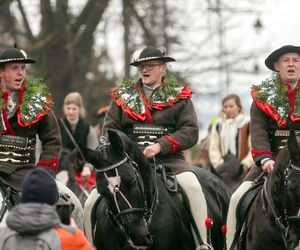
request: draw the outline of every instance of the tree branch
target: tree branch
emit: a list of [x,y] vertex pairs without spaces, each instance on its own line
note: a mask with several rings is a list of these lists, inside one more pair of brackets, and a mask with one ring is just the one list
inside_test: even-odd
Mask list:
[[91,9],[92,11],[95,5],[98,1],[100,2],[102,1],[96,0],[89,0],[86,4],[85,6],[78,17],[77,17],[75,22],[71,27],[71,29],[70,29],[73,34],[75,34],[79,31],[81,26],[85,24],[88,18],[91,14]]
[[145,40],[148,41],[149,44],[153,44],[154,46],[156,44],[156,40],[155,40],[153,35],[151,31],[151,30],[146,27],[144,18],[140,16],[136,10],[135,9],[135,2],[131,0],[128,0],[128,6],[130,7],[131,11],[144,32],[145,36]]
[[41,32],[46,35],[53,32],[54,28],[54,17],[53,12],[51,6],[50,0],[40,0],[41,16],[42,16],[41,23]]
[[35,41],[35,37],[34,37],[30,26],[24,9],[22,4],[21,0],[17,0],[19,8],[19,10],[20,10],[24,25],[26,31],[26,35],[28,39],[30,42],[34,42]]

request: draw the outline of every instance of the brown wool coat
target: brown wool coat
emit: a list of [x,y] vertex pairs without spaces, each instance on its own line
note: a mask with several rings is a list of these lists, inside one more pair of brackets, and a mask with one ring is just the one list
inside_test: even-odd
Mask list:
[[[252,148],[259,151],[266,150],[271,151],[271,147],[269,137],[269,131],[276,129],[280,129],[276,121],[266,114],[259,108],[255,102],[253,102],[251,108],[250,112],[251,120],[250,126],[251,136],[251,140]],[[290,130],[300,130],[300,121],[296,122],[292,122],[289,118],[287,121],[287,126],[283,129]],[[260,161],[264,158],[270,158],[270,154],[260,154],[254,159],[257,166],[260,166]],[[273,152],[273,158],[276,157],[276,152]]]
[[[174,173],[177,174],[191,169],[191,167],[184,157],[182,151],[188,149],[197,143],[198,139],[198,125],[196,113],[191,99],[183,99],[173,104],[173,106],[165,108],[161,110],[153,109],[150,110],[155,125],[159,125],[165,127],[174,127],[176,132],[169,134],[171,137],[180,143],[180,147],[172,154],[171,147],[171,143],[164,137],[157,139],[157,142],[161,144],[162,148],[162,152],[157,157],[163,162],[165,166],[171,168]],[[124,114],[121,107],[118,107],[116,103],[112,102],[106,116],[103,129],[111,128],[120,130],[126,133],[127,128],[132,128],[133,124],[149,124],[149,120],[141,121],[137,121]]]
[[[39,122],[31,126],[25,127],[20,126],[17,121],[17,113],[8,121],[17,136],[36,138],[37,134],[41,141],[42,145],[42,149],[39,160],[41,163],[46,162],[50,164],[56,158],[58,158],[61,147],[61,138],[56,118],[52,110],[50,110],[48,114],[42,118]],[[5,166],[10,168],[16,172],[9,174],[0,173],[0,176],[4,183],[11,186],[20,192],[21,187],[21,183],[28,171],[34,167],[35,167],[35,164],[26,164],[18,165],[14,163],[5,163]],[[45,168],[50,172],[54,174],[55,170],[54,171],[55,166],[50,167],[39,163],[39,166]],[[4,163],[0,163],[3,165]]]

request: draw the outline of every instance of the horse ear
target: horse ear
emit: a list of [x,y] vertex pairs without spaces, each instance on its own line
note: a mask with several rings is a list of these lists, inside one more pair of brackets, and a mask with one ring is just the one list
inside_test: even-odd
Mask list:
[[109,141],[112,147],[116,152],[120,152],[120,153],[124,151],[124,148],[122,139],[119,131],[112,129],[107,129],[107,133]]
[[81,152],[83,156],[86,161],[93,164],[93,163],[97,161],[97,155],[100,154],[96,151],[88,148],[79,143],[78,145],[79,145],[80,152]]

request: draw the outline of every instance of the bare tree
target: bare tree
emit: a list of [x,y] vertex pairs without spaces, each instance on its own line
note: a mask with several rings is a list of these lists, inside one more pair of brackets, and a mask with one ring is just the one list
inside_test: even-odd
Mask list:
[[[34,35],[25,9],[21,0],[9,1],[2,0],[1,4],[0,21],[0,25],[2,30],[9,35],[10,39],[7,40],[6,46],[12,46],[12,41],[16,42],[18,46],[26,48],[31,56],[35,58],[38,63],[33,70],[43,76],[48,84],[54,96],[56,104],[56,111],[61,109],[63,97],[70,91],[77,91],[82,92],[86,84],[86,75],[92,67],[90,63],[95,63],[95,58],[93,50],[94,40],[94,33],[108,5],[109,0],[88,0],[77,17],[70,12],[68,4],[68,0],[58,0],[54,1],[46,0],[40,0],[39,4],[41,17],[39,33]],[[22,20],[17,20],[10,7],[11,5],[16,3]],[[0,43],[3,47],[4,42]]]

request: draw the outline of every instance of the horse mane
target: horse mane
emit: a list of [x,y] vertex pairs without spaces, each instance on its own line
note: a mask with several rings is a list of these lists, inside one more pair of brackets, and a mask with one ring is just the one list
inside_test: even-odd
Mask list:
[[294,163],[295,164],[300,162],[300,156],[299,143],[297,138],[294,132],[293,133],[292,131],[287,144],[283,149],[282,148],[276,158],[274,169],[271,175],[273,184],[274,185],[271,194],[274,200],[274,204],[279,208],[283,208],[284,190],[283,185],[284,187],[285,176],[285,172],[288,167],[290,163],[290,161]]
[[[150,165],[147,159],[144,155],[140,148],[138,147],[137,143],[129,138],[126,134],[121,131],[117,130],[111,130],[113,129],[107,131],[112,131],[118,135],[121,140],[123,151],[128,154],[132,161],[133,160],[140,166]],[[109,139],[113,138],[110,135]],[[141,171],[143,170],[141,169],[140,169]]]
[[271,175],[271,182],[273,183],[273,187],[271,193],[271,197],[273,197],[275,206],[281,208],[283,203],[282,203],[284,195],[283,192],[284,176],[286,167],[288,166],[290,158],[290,154],[287,148],[285,146],[279,153],[276,159],[274,169]]

